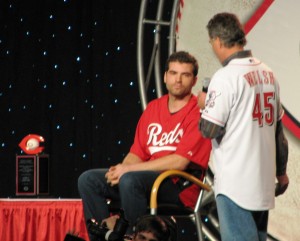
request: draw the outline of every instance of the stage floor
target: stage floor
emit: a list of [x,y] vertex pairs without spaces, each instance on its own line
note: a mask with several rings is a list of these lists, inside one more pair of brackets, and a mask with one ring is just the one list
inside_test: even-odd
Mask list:
[[17,198],[15,199],[0,199],[0,241],[63,241],[68,232],[73,232],[78,233],[78,236],[88,241],[88,237],[83,216],[83,209],[81,199],[52,199],[30,198]]

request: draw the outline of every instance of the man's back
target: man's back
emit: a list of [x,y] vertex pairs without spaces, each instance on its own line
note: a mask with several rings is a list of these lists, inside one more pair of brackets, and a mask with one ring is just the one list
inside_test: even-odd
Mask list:
[[[227,66],[221,69],[214,75],[210,90],[215,91],[214,96],[208,101],[208,105],[211,104],[213,108],[206,108],[207,111],[202,114],[206,119],[216,121],[220,123],[226,124],[226,132],[220,144],[215,140],[212,142],[215,149],[214,155],[217,169],[222,170],[222,175],[216,176],[215,188],[217,193],[219,192],[229,196],[243,207],[254,210],[259,209],[268,209],[274,207],[274,191],[275,155],[276,151],[275,146],[275,140],[276,124],[283,110],[278,110],[279,102],[278,86],[274,78],[273,73],[268,67],[253,57],[232,59]],[[245,162],[247,162],[247,168],[245,168]],[[264,182],[266,185],[259,185]]]

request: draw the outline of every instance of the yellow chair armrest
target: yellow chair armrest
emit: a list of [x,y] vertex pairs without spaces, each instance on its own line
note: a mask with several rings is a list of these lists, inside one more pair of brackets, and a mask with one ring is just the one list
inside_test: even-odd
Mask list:
[[[183,177],[188,180],[192,182],[197,185],[203,189],[207,190],[205,191],[210,191],[211,189],[208,185],[204,184],[204,183],[194,176],[186,172],[178,170],[169,170],[160,174],[155,181],[152,187],[150,199],[150,205],[151,213],[155,214],[156,214],[157,204],[157,195],[159,187],[163,180],[168,177],[174,176],[178,176]],[[154,213],[153,212],[154,209]]]

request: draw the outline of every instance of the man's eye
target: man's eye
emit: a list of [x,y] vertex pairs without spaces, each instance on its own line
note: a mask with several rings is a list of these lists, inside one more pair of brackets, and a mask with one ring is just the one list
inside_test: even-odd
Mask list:
[[191,74],[187,73],[184,73],[182,76],[186,78],[192,77],[191,76]]

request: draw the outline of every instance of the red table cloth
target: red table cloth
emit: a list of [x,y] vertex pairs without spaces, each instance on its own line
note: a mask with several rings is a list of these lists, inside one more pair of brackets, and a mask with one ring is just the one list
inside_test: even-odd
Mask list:
[[88,237],[84,221],[83,210],[81,199],[0,199],[0,241],[63,241],[68,232],[73,232],[78,233],[78,236],[88,241]]

